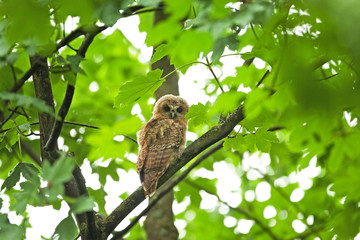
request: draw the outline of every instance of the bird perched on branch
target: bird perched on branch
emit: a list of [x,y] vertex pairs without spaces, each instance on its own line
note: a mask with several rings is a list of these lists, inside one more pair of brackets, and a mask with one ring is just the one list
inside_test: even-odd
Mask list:
[[137,165],[137,169],[144,191],[145,197],[154,195],[157,186],[158,180],[165,172],[172,161],[178,158],[183,151],[185,147],[187,125],[187,121],[184,117],[188,111],[189,107],[186,101],[181,97],[170,95],[165,95],[159,99],[155,105],[152,118],[141,128],[138,134],[139,150]]

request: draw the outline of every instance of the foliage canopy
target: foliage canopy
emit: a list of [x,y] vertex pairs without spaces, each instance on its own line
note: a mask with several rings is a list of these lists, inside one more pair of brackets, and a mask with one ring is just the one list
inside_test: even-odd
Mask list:
[[[202,87],[206,98],[192,105],[187,115],[191,136],[201,136],[211,129],[215,129],[237,109],[245,116],[223,140],[223,147],[209,156],[175,188],[175,201],[185,207],[176,217],[183,239],[331,239],[353,239],[360,231],[359,191],[360,173],[360,131],[357,123],[360,112],[360,33],[355,26],[360,20],[358,0],[248,0],[244,1],[210,0],[161,1],[155,0],[2,0],[0,4],[0,160],[0,239],[24,239],[30,226],[31,217],[28,213],[28,207],[51,206],[58,211],[64,201],[70,206],[68,214],[46,239],[73,239],[80,233],[74,216],[95,210],[106,217],[111,213],[105,208],[106,186],[110,179],[122,182],[122,176],[135,171],[134,157],[137,153],[137,145],[132,142],[144,121],[149,119],[154,101],[153,93],[165,80],[160,69],[151,70],[148,63],[141,62],[140,53],[119,29],[109,29],[120,19],[135,16],[140,19],[139,30],[147,35],[145,42],[149,47],[157,46],[152,63],[167,55],[179,74],[186,74],[198,66],[206,66],[207,79],[186,79]],[[62,153],[52,161],[40,161],[41,152],[39,134],[47,134],[40,128],[42,114],[52,117],[58,122],[65,120],[60,136]],[[76,169],[88,161],[91,163],[92,173],[98,176],[99,188],[86,187],[88,194],[72,197],[66,194],[67,183],[76,175]],[[36,69],[44,66],[37,62],[30,64],[29,57],[46,57],[55,109],[40,98],[34,86]],[[76,89],[65,119],[59,114],[68,87]],[[138,223],[129,233],[128,239],[142,239],[145,235]],[[162,10],[169,14],[167,19],[154,26],[154,12]],[[225,72],[229,58],[236,67],[232,75]],[[132,193],[121,188],[120,199],[125,200]],[[22,220],[16,224],[8,217],[15,212]],[[188,102],[197,102],[195,97]],[[196,139],[189,139],[189,145]]]

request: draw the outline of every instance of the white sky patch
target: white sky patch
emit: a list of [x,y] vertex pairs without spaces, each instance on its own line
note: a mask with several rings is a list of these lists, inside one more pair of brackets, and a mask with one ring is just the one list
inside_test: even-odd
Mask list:
[[255,190],[256,198],[257,201],[262,202],[269,200],[271,196],[271,187],[267,182],[261,181],[263,182],[258,183]]
[[265,68],[266,64],[265,61],[262,60],[258,58],[255,58],[253,62],[254,66],[258,69],[262,69]]
[[249,233],[250,230],[254,224],[254,221],[253,220],[241,219],[238,222],[237,227],[235,229],[235,233],[238,233],[245,234]]
[[88,159],[85,159],[80,169],[86,180],[86,186],[96,190],[97,188],[98,190],[101,186],[100,185],[99,178],[97,174],[92,174],[92,169],[90,165],[90,163]]
[[212,211],[213,210],[214,210],[218,202],[217,197],[213,195],[209,194],[203,190],[200,190],[200,194],[202,199],[200,204],[200,208],[203,209]]
[[346,111],[344,111],[344,115],[343,113],[345,119],[347,123],[350,127],[354,127],[356,126],[358,121],[357,122],[357,118],[354,118],[352,119],[351,115],[352,114]]
[[283,176],[279,178],[274,181],[274,186],[278,187],[282,187],[283,188],[287,186],[288,186],[289,182],[289,181],[288,177],[284,176]]
[[138,156],[136,155],[138,154],[132,153],[126,153],[124,157],[128,160],[135,164],[136,164]]
[[114,136],[113,140],[117,142],[121,142],[126,138],[122,135],[117,135],[115,136]]
[[297,188],[293,190],[290,196],[290,201],[293,202],[298,202],[303,198],[305,193],[303,189],[299,188]]
[[194,170],[194,175],[192,176],[197,177],[205,178],[210,179],[211,179],[211,180],[215,178],[215,176],[214,172],[208,170],[204,168],[201,168],[199,169],[195,171]]
[[70,136],[72,137],[76,137],[77,133],[76,128],[75,130],[74,128],[70,130]]
[[304,232],[306,229],[306,225],[301,221],[297,219],[292,222],[292,226],[295,232],[300,233]]
[[227,216],[223,219],[225,220],[223,221],[225,226],[229,228],[235,227],[237,223],[237,222],[236,218],[235,218],[231,216]]
[[186,139],[187,141],[191,141],[191,142],[196,140],[198,137],[199,136],[195,133],[188,131],[186,133]]
[[[56,227],[68,214],[69,208],[67,204],[63,201],[62,201],[60,210],[54,210],[51,206],[39,207],[27,206],[27,211],[30,217],[29,221],[32,227],[27,229],[26,235],[26,239],[41,239],[41,235],[49,239],[54,232]],[[38,230],[41,229],[41,231]]]
[[186,235],[186,231],[185,229],[187,225],[187,222],[184,220],[180,219],[176,219],[174,222],[174,224],[178,230],[179,232],[179,237],[180,239],[184,237]]
[[89,90],[92,92],[97,92],[99,90],[99,86],[97,82],[96,81],[92,81],[89,86]]
[[179,88],[180,96],[186,99],[189,105],[194,105],[200,103],[205,104],[212,99],[205,93],[204,89],[206,86],[207,79],[212,79],[213,77],[207,67],[201,64],[198,65],[193,66],[188,69],[185,75],[179,73]]
[[263,214],[265,219],[269,219],[275,217],[277,213],[277,212],[274,206],[270,205],[269,205],[267,206],[266,206],[263,212]]
[[[152,54],[152,47],[147,47],[145,43],[144,44],[146,37],[146,33],[141,33],[138,28],[140,21],[138,16],[132,16],[128,17],[119,19],[115,25],[110,29],[108,30],[110,35],[113,31],[115,29],[120,29],[120,30],[126,37],[131,43],[134,47],[140,50],[139,61],[143,63],[147,63],[150,61]],[[105,35],[107,32],[107,30],[105,30]]]
[[214,173],[218,180],[216,185],[219,198],[223,201],[229,204],[230,206],[235,207],[240,204],[242,200],[241,189],[240,187],[241,181],[238,173],[235,172],[233,165],[228,164],[224,161],[214,163]]
[[315,216],[312,215],[308,216],[306,220],[307,224],[312,225],[314,222],[314,217]]
[[[245,152],[243,156],[242,165],[243,170],[245,171],[249,171],[251,168],[256,169],[261,173],[265,173],[267,172],[267,168],[269,165],[271,161],[269,155],[264,153],[261,154],[261,155],[258,153],[254,153],[250,155],[248,152]],[[261,176],[261,174],[258,175]]]
[[223,215],[224,215],[228,214],[230,210],[229,206],[226,205],[222,203],[220,203],[220,205],[218,209],[219,213]]
[[174,215],[180,214],[180,213],[184,212],[189,205],[190,205],[191,201],[189,196],[186,196],[182,202],[178,203],[177,201],[173,201],[173,209]]
[[252,190],[247,190],[244,195],[245,200],[248,202],[253,202],[255,199],[255,192]]

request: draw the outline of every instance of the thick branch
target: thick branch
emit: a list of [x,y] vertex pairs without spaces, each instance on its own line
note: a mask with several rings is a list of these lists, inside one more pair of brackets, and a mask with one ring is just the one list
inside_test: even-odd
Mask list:
[[[160,186],[191,160],[200,153],[207,148],[226,137],[240,121],[244,119],[243,110],[242,106],[238,108],[231,114],[228,117],[225,121],[214,127],[207,132],[194,142],[187,147],[184,151],[180,159],[174,164],[170,165],[166,173],[161,177],[159,181],[158,186]],[[116,208],[102,223],[100,223],[103,234],[102,238],[106,238],[127,215],[137,206],[144,200],[144,194],[143,189],[140,187],[135,191]]]
[[52,129],[50,136],[44,148],[47,152],[55,151],[57,147],[57,142],[58,138],[60,135],[62,128],[64,120],[67,114],[71,104],[74,92],[74,86],[68,84],[63,102],[59,110],[58,114],[58,118],[55,122]]
[[158,194],[153,197],[149,203],[149,204],[128,226],[121,231],[115,234],[114,235],[113,240],[122,238],[140,219],[142,217],[164,196],[175,186],[181,181],[196,167],[204,160],[209,156],[221,148],[222,148],[223,142],[220,142],[204,154],[199,157],[183,172],[175,179],[170,182],[170,184],[166,185],[166,188],[162,189],[161,190]]

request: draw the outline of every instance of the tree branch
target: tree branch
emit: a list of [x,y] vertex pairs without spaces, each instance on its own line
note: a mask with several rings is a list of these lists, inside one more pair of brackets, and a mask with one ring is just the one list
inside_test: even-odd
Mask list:
[[[60,135],[65,118],[69,110],[71,104],[75,89],[73,85],[69,84],[68,84],[63,102],[58,112],[58,116],[54,124],[49,138],[44,148],[45,150],[49,152],[54,151],[56,150],[57,140]],[[87,34],[79,49],[78,50],[77,55],[84,57],[88,48],[97,34],[103,30],[104,29],[100,27],[99,26],[97,30]]]
[[[240,121],[244,119],[243,111],[243,107],[241,106],[229,115],[225,121],[212,128],[198,139],[188,146],[184,151],[180,159],[174,163],[170,165],[166,173],[159,179],[158,186],[160,186],[191,160],[204,150],[210,146],[221,140],[227,136]],[[103,238],[106,238],[127,215],[137,206],[144,200],[144,193],[142,187],[139,187],[112,212],[103,222],[99,223],[100,229],[103,233]]]
[[[53,52],[54,53],[58,51],[61,48],[65,46],[80,36],[87,34],[91,34],[94,35],[94,36],[108,28],[107,26],[98,26],[94,25],[92,26],[83,26],[76,29],[67,36],[60,41],[57,45]],[[32,65],[30,69],[19,79],[11,89],[10,92],[17,92],[23,85],[35,72],[41,65],[41,61],[35,61]]]
[[116,233],[113,237],[112,240],[121,239],[140,219],[142,217],[164,196],[175,186],[181,181],[196,167],[204,160],[209,156],[215,152],[222,148],[223,142],[220,142],[205,153],[199,157],[183,172],[175,179],[171,180],[170,184],[166,185],[166,188],[162,189],[161,190],[160,192],[153,197],[146,208],[134,219],[132,221],[128,226],[121,231]]
[[20,138],[20,140],[19,138],[20,144],[21,146],[24,150],[37,165],[41,166],[42,162],[41,163],[40,157],[29,145]]

